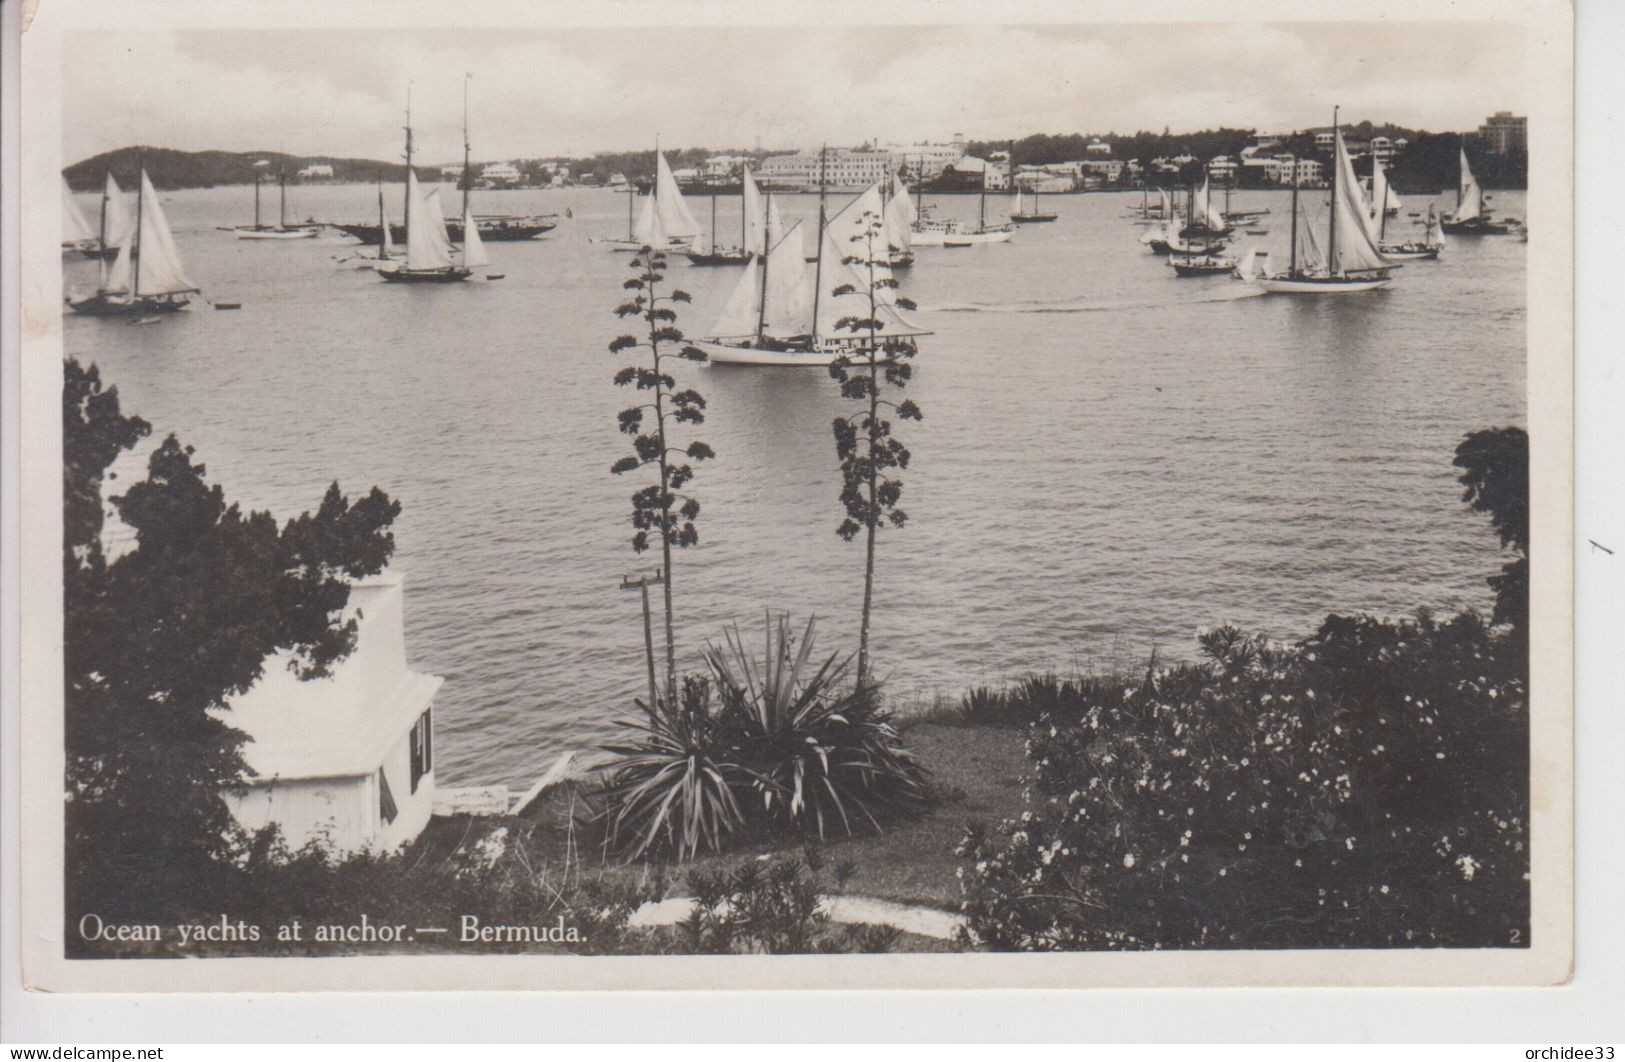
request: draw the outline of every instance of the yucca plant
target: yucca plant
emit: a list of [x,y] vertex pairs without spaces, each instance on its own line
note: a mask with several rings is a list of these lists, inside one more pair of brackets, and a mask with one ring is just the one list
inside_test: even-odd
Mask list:
[[816,662],[813,655],[816,620],[810,618],[799,640],[792,635],[787,616],[767,619],[763,655],[753,659],[736,627],[726,632],[722,646],[710,645],[705,654],[720,700],[722,725],[740,737],[739,760],[748,767],[746,783],[752,791],[751,812],[826,834],[837,823],[849,835],[856,819],[880,826],[875,811],[904,809],[925,800],[924,771],[881,709],[878,690],[873,684],[857,685],[846,682],[852,658],[833,653]]
[[692,858],[703,846],[719,850],[725,838],[736,831],[745,819],[734,792],[752,782],[752,775],[730,754],[737,745],[722,732],[724,724],[712,714],[710,682],[703,677],[685,676],[681,693],[674,697],[669,689],[651,705],[636,701],[644,716],[638,721],[618,720],[616,724],[639,734],[636,744],[603,746],[603,750],[617,757],[602,791],[606,848],[637,858],[654,848],[673,851],[681,858]]

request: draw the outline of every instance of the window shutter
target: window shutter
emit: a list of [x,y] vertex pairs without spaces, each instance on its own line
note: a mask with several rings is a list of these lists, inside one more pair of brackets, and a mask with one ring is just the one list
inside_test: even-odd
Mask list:
[[381,767],[378,773],[380,792],[380,818],[385,825],[392,823],[399,813],[390,789],[385,772]]

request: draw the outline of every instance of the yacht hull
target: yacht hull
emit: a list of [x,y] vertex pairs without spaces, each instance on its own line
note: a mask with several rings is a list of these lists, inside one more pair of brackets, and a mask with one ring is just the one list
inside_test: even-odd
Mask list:
[[460,267],[453,267],[446,269],[422,270],[412,270],[404,267],[389,269],[374,267],[379,276],[388,282],[403,283],[449,283],[463,281],[472,276],[472,270]]
[[[716,341],[702,341],[693,344],[706,353],[711,364],[794,367],[826,367],[843,355],[856,359],[863,356],[861,351],[846,347],[825,347],[808,350],[780,350],[732,345]],[[880,362],[885,363],[894,359],[880,358]]]
[[1392,280],[1387,277],[1350,279],[1346,278],[1326,278],[1322,279],[1306,278],[1272,277],[1265,276],[1258,279],[1266,293],[1297,294],[1356,294],[1385,288]]
[[284,229],[270,228],[239,228],[234,230],[237,240],[285,240],[314,238],[320,234],[319,227],[301,227]]
[[157,297],[141,297],[133,299],[126,297],[97,294],[80,300],[68,299],[68,305],[75,313],[93,316],[139,316],[177,312],[185,308],[190,302],[184,296],[163,298]]

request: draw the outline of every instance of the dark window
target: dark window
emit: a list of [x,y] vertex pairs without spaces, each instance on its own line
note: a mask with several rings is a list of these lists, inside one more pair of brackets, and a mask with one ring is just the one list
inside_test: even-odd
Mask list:
[[415,723],[409,735],[410,780],[412,793],[416,793],[421,778],[432,770],[432,710],[426,710]]
[[380,817],[383,823],[387,825],[392,822],[398,816],[398,810],[390,789],[385,773],[381,767],[378,775],[380,796]]

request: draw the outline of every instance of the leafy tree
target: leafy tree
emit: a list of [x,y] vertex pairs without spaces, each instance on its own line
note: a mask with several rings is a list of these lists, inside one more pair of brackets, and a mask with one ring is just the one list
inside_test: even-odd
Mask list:
[[[864,246],[864,256],[844,256],[845,263],[864,267],[867,281],[867,315],[841,318],[834,327],[862,340],[856,355],[843,354],[831,363],[829,373],[839,384],[842,397],[865,403],[862,412],[833,419],[833,431],[843,479],[840,497],[846,514],[836,531],[845,541],[852,541],[860,531],[865,533],[865,574],[856,680],[861,687],[869,677],[869,653],[877,532],[883,520],[900,529],[907,521],[907,513],[898,507],[903,485],[889,470],[907,468],[911,455],[882,411],[892,409],[900,419],[921,420],[921,411],[911,399],[897,402],[881,399],[882,382],[900,391],[911,377],[913,346],[905,337],[881,335],[889,322],[884,318],[882,292],[896,287],[896,281],[889,275],[876,275],[875,258],[887,252],[882,219],[870,210],[861,215],[862,230],[851,238]],[[856,292],[855,286],[846,282],[833,291],[837,296]],[[912,310],[915,304],[905,298],[893,297],[893,305]]]
[[70,910],[136,910],[169,889],[185,889],[244,853],[246,841],[219,794],[251,777],[240,751],[245,738],[217,714],[260,677],[268,655],[286,650],[301,677],[323,675],[355,645],[356,623],[339,619],[348,599],[348,580],[382,570],[395,545],[388,529],[400,507],[377,489],[353,504],[333,484],[318,509],[279,526],[268,512],[243,512],[205,479],[205,467],[171,435],[151,454],[145,478],[110,503],[134,537],[133,547],[110,559],[103,540],[103,485],[115,460],[151,432],[145,420],[122,413],[116,388],[104,388],[98,371],[67,360],[63,393],[66,796]]
[[1486,580],[1497,595],[1492,622],[1507,623],[1520,630],[1526,629],[1529,606],[1529,462],[1527,433],[1519,427],[1481,430],[1467,435],[1457,449],[1453,464],[1463,470],[1458,478],[1465,488],[1463,499],[1475,511],[1488,514],[1504,548],[1511,548],[1518,556],[1504,564],[1501,573]]
[[672,548],[693,546],[699,540],[694,523],[701,509],[698,500],[679,491],[693,478],[692,465],[672,459],[681,456],[697,462],[715,457],[709,445],[695,439],[685,447],[672,446],[668,434],[675,423],[703,424],[705,400],[694,388],[680,390],[666,363],[674,359],[706,362],[705,352],[685,342],[670,304],[690,302],[688,293],[676,289],[666,296],[657,295],[666,264],[664,253],[646,246],[631,260],[636,276],[624,282],[623,288],[637,293],[615,310],[618,317],[641,317],[647,324],[646,338],[622,334],[609,344],[611,354],[638,348],[648,351],[648,362],[621,367],[614,376],[614,384],[649,393],[652,401],[631,406],[618,414],[619,430],[633,439],[633,454],[617,460],[610,470],[617,475],[652,466],[658,470],[658,481],[632,493],[633,550],[640,553],[649,548],[650,531],[657,532],[661,549],[668,694],[677,695],[672,594]]

